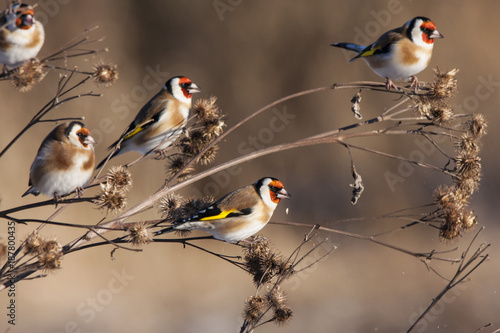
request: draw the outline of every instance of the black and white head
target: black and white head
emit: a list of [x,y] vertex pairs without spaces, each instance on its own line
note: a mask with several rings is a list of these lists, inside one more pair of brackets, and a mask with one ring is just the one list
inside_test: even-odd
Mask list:
[[168,80],[165,84],[163,88],[169,91],[172,96],[178,100],[184,103],[189,104],[191,103],[191,98],[193,93],[197,93],[201,91],[199,87],[187,77],[183,76],[177,76]]
[[275,208],[280,201],[280,200],[285,198],[288,199],[292,197],[285,189],[283,183],[279,180],[275,178],[271,177],[264,177],[256,182],[254,185],[259,194],[264,202],[267,206]]
[[406,23],[405,23],[404,27],[407,35],[409,39],[413,41],[416,45],[428,48],[433,48],[434,39],[439,38],[445,38],[438,31],[435,24],[428,18],[419,16],[414,18]]
[[64,134],[67,138],[71,144],[77,147],[87,149],[93,149],[93,145],[97,142],[90,136],[90,132],[88,128],[86,128],[84,124],[78,121],[74,121],[66,124],[64,131]]

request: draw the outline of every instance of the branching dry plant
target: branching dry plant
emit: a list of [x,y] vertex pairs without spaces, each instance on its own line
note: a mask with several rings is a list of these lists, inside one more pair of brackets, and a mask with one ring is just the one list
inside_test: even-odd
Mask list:
[[[94,194],[80,197],[69,195],[63,197],[51,218],[40,220],[23,217],[22,213],[41,207],[54,204],[53,200],[43,200],[36,203],[0,210],[0,216],[6,223],[22,223],[36,226],[16,249],[7,250],[5,243],[0,248],[4,263],[0,269],[0,289],[4,290],[14,283],[44,276],[46,272],[61,268],[62,262],[69,254],[99,246],[109,246],[113,252],[118,249],[136,251],[150,243],[176,243],[192,247],[219,258],[244,270],[252,276],[257,291],[244,302],[243,321],[240,332],[251,332],[267,323],[286,324],[292,316],[292,309],[287,305],[283,282],[298,271],[309,268],[300,266],[304,259],[320,245],[310,246],[310,240],[318,230],[366,241],[404,253],[416,258],[438,275],[434,262],[459,263],[459,267],[443,291],[429,306],[428,310],[448,291],[460,283],[488,258],[484,244],[472,251],[472,242],[462,256],[448,257],[454,250],[417,252],[382,241],[379,236],[399,230],[410,231],[412,226],[422,225],[434,228],[443,241],[457,239],[464,231],[472,229],[478,222],[469,204],[471,196],[478,188],[481,178],[481,140],[486,130],[486,121],[481,114],[455,114],[450,100],[457,90],[457,69],[446,72],[436,71],[435,82],[423,84],[418,92],[408,85],[395,90],[386,90],[385,83],[367,82],[338,83],[294,94],[280,99],[256,111],[223,132],[225,126],[224,119],[215,97],[198,100],[192,108],[192,117],[182,137],[166,151],[151,154],[123,166],[113,166],[103,177],[98,174],[84,191]],[[356,150],[397,160],[450,176],[450,184],[436,186],[434,198],[429,198],[429,203],[366,219],[394,219],[403,223],[392,230],[369,235],[356,234],[309,223],[284,222],[276,223],[290,227],[313,229],[291,255],[284,257],[271,248],[268,240],[260,236],[254,236],[237,244],[225,244],[242,249],[242,256],[233,257],[209,251],[196,243],[199,239],[217,241],[210,237],[188,237],[184,234],[161,238],[152,236],[152,232],[191,215],[213,203],[215,198],[183,198],[177,192],[198,181],[223,170],[263,156],[301,147],[322,144],[337,144],[348,149],[352,174],[352,203],[356,204],[364,191],[363,179],[372,175],[359,173],[352,151]],[[339,89],[353,89],[352,110],[358,120],[350,125],[290,142],[269,147],[213,165],[218,150],[223,149],[222,140],[258,115],[280,103],[303,96],[325,92],[335,93]],[[79,92],[93,79],[105,85],[115,82],[118,75],[116,66],[98,63],[92,73],[69,68],[68,59],[94,54],[100,51],[85,48],[91,43],[99,41],[79,36],[45,59],[33,61],[0,75],[0,80],[11,80],[20,90],[27,90],[47,74],[44,70],[62,70],[55,96],[35,114],[32,119],[0,153],[1,158],[27,130],[36,124],[44,122],[58,122],[69,118],[48,119],[47,114],[63,103],[77,100],[81,97],[100,96],[92,92]],[[385,136],[417,136],[427,139],[447,161],[442,165],[414,160],[353,143],[353,139],[371,139]],[[149,158],[167,161],[165,184],[127,210],[127,195],[132,189],[131,166]],[[76,204],[93,205],[108,213],[109,218],[87,225],[55,220],[60,212]],[[396,96],[400,99],[375,118],[362,121],[363,92],[368,90]],[[82,228],[81,236],[65,244],[43,235],[43,226],[48,224],[68,228]],[[157,204],[160,212],[156,220],[142,220],[138,215],[146,209]],[[196,171],[196,165],[212,165],[202,171]],[[112,231],[121,235],[111,238],[107,235]],[[54,61],[62,61],[64,66],[52,65]],[[76,77],[80,74],[86,75],[82,80]],[[471,251],[472,257],[465,259]]]

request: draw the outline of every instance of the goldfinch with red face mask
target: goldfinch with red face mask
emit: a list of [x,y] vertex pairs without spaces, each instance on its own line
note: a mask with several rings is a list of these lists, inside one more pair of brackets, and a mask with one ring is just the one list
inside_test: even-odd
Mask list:
[[15,4],[10,6],[0,14],[0,64],[4,64],[8,68],[13,68],[18,66],[30,59],[36,57],[44,42],[44,29],[41,23],[35,20],[33,7],[26,4]]
[[155,235],[159,235],[167,232],[187,230],[201,230],[206,232],[212,234],[214,238],[228,242],[236,242],[247,238],[253,235],[262,229],[268,222],[281,199],[291,197],[285,189],[281,181],[275,178],[269,177],[265,177],[252,184],[229,193],[207,208],[200,211],[189,218],[173,223],[173,226],[156,232]]
[[405,23],[402,27],[388,31],[378,38],[376,42],[368,46],[363,46],[350,43],[336,43],[331,45],[356,52],[359,54],[350,60],[363,59],[374,72],[387,80],[386,87],[388,89],[396,87],[391,80],[398,80],[412,78],[412,86],[418,87],[418,79],[414,76],[424,70],[430,62],[435,38],[444,38],[437,30],[435,24],[429,19],[425,17],[416,17]]
[[129,125],[120,138],[109,147],[108,150],[114,150],[97,166],[98,170],[105,162],[111,158],[125,153],[131,151],[137,151],[144,155],[149,153],[154,150],[160,150],[165,149],[170,146],[181,133],[188,120],[191,103],[192,94],[201,91],[199,87],[188,78],[183,76],[176,76],[167,81],[160,91],[148,102],[144,105],[135,118],[133,122]]
[[29,189],[23,195],[23,197],[29,194],[38,195],[42,193],[49,196],[53,196],[57,200],[61,196],[68,194],[76,190],[78,194],[83,186],[87,185],[92,175],[95,164],[94,146],[95,142],[90,135],[90,131],[86,128],[84,124],[78,121],[63,123],[51,131],[43,141],[33,162],[30,171]]

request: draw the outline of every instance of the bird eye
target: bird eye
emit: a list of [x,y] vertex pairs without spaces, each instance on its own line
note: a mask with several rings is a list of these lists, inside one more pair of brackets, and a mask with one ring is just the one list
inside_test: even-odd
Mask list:
[[269,186],[270,190],[274,192],[276,192],[280,190],[278,187],[274,186]]

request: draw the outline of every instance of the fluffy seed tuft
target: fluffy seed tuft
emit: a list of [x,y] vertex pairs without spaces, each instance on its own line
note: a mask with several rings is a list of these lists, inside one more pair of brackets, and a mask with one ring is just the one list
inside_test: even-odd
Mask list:
[[99,85],[107,87],[113,84],[117,81],[118,77],[118,65],[103,63],[99,63],[94,66],[93,78]]
[[288,307],[285,306],[275,309],[274,315],[275,323],[280,326],[287,324],[293,315],[293,314],[292,310]]
[[129,234],[126,238],[126,240],[131,242],[134,245],[139,247],[148,244],[153,241],[152,236],[145,222],[137,222],[132,224],[131,224],[126,227]]
[[107,184],[101,183],[101,192],[96,200],[93,202],[98,205],[100,209],[106,209],[107,212],[112,211],[118,211],[122,209],[126,206],[126,198],[123,191],[110,186]]
[[263,315],[263,312],[265,308],[265,303],[264,299],[260,296],[250,296],[245,302],[244,316],[245,320],[246,320],[252,324],[256,324],[261,316]]
[[31,59],[15,69],[11,75],[12,85],[21,92],[26,92],[32,89],[35,84],[39,82],[45,77],[46,73],[43,72],[43,67],[38,59]]
[[131,188],[132,184],[132,179],[131,174],[126,167],[119,165],[121,166],[116,166],[111,168],[106,177],[107,184],[116,190],[120,190],[127,191]]
[[435,74],[435,80],[432,84],[430,94],[433,98],[438,99],[449,98],[457,92],[457,80],[456,75],[459,70],[457,69],[453,69],[446,73],[442,72],[438,68],[434,70]]
[[63,255],[62,248],[61,244],[54,240],[50,240],[42,243],[39,249],[38,257],[41,267],[46,270],[52,270],[60,268],[62,260]]
[[38,232],[35,231],[28,236],[24,243],[24,253],[28,255],[37,255],[40,251],[40,247],[44,240],[39,236]]

